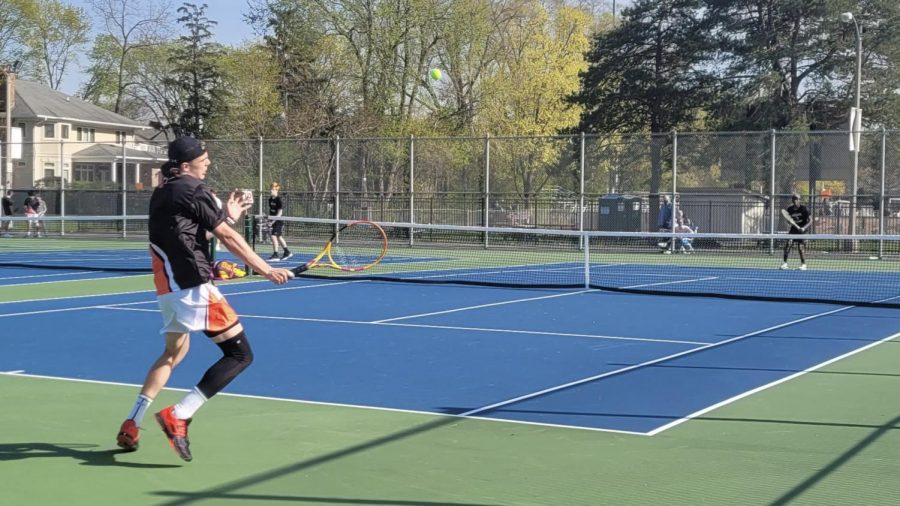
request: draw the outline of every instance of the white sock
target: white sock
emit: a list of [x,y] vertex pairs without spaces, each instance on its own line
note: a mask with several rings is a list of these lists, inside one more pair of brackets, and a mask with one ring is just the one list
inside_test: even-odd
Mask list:
[[185,420],[193,417],[195,413],[208,399],[195,387],[180,401],[174,405],[174,414],[176,418]]
[[144,415],[153,400],[143,394],[139,394],[129,415],[127,418],[134,420],[137,426],[141,426]]

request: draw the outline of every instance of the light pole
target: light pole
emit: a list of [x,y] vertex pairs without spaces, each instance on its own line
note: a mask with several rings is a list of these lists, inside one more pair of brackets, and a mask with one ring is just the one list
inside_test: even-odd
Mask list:
[[857,199],[858,183],[858,175],[859,155],[861,135],[858,131],[861,127],[861,113],[860,106],[861,84],[862,60],[862,38],[860,28],[854,15],[850,12],[845,12],[840,15],[841,21],[846,24],[852,23],[855,29],[856,43],[856,62],[857,64],[855,78],[855,98],[854,102],[855,114],[851,114],[851,122],[849,127],[853,141],[852,198],[850,212],[850,234],[856,234]]

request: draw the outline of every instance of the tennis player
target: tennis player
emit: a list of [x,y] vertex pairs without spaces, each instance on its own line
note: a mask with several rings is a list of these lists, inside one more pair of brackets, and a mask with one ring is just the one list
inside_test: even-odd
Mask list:
[[[785,209],[797,226],[791,225],[790,229],[788,233],[798,235],[806,233],[806,227],[810,222],[810,214],[808,208],[800,203],[800,196],[794,193],[791,198],[793,204]],[[788,240],[783,253],[783,263],[779,269],[785,270],[788,269],[788,260],[789,254],[794,244],[796,244],[801,262],[799,269],[803,271],[807,269],[804,252],[804,240],[800,239]]]
[[229,251],[275,284],[284,284],[291,276],[286,269],[274,269],[261,259],[231,226],[250,205],[233,192],[223,207],[216,205],[215,198],[204,183],[210,161],[204,145],[192,137],[181,137],[169,144],[168,151],[169,160],[163,167],[163,182],[152,193],[149,212],[150,252],[154,281],[163,322],[161,332],[165,337],[165,349],[149,370],[142,388],[127,418],[122,424],[117,437],[118,446],[131,450],[137,449],[140,436],[138,430],[148,407],[167,382],[173,370],[188,353],[190,332],[201,331],[222,350],[223,356],[208,369],[197,385],[176,404],[156,413],[156,419],[177,454],[186,461],[193,459],[189,447],[188,426],[195,413],[204,403],[227,385],[252,362],[253,355],[243,328],[235,312],[211,281],[212,269],[206,232],[211,232]]
[[[271,230],[270,234],[273,248],[273,253],[269,260],[286,260],[292,256],[292,254],[287,247],[283,234],[284,222],[281,220],[271,220]],[[279,183],[273,182],[270,189],[270,196],[268,200],[269,212],[269,217],[279,217],[283,215],[283,201],[279,195],[280,187]],[[279,244],[283,250],[282,254],[279,258],[278,251]]]

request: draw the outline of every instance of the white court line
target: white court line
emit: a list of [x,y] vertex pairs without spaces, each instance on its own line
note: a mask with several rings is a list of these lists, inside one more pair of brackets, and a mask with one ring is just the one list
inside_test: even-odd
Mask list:
[[722,407],[754,394],[768,389],[824,367],[893,339],[900,337],[900,333],[896,333],[880,340],[869,344],[823,362],[791,375],[742,393],[697,411],[679,419],[657,428],[647,433],[648,436],[653,436],[713,410]]
[[751,337],[806,321],[844,311],[857,306],[846,306],[840,308],[812,315],[787,322],[718,342],[709,344],[633,365],[555,386],[474,409],[460,414],[460,416],[471,416],[482,412],[491,411],[501,407],[544,395],[550,393],[598,380],[680,357],[728,344]]
[[[405,409],[316,401],[305,400],[220,392],[216,396],[221,396],[259,400],[264,400],[309,405],[358,409],[399,413],[463,419],[464,415]],[[560,428],[641,436],[646,436],[646,433],[612,429],[608,429],[524,421],[472,417],[472,419],[489,422]],[[123,386],[141,389],[142,385],[107,381],[59,377],[43,375],[0,372],[0,376],[7,376],[20,378],[39,379],[94,384],[108,386]],[[183,392],[189,392],[189,389],[167,387],[163,390]]]
[[[32,275],[22,276],[14,276],[0,277],[0,281],[8,280],[21,279],[40,278],[53,277],[70,276],[82,274],[86,272],[82,270],[75,270],[77,271],[63,273],[49,274]],[[13,286],[11,285],[1,285],[4,286]]]
[[[148,300],[146,301],[141,301],[121,303],[71,307],[67,308],[59,308],[21,312],[0,314],[0,318],[15,316],[23,316],[63,312],[120,307],[132,305],[136,305],[156,303],[156,300]],[[227,296],[233,296],[258,293],[263,292],[304,289],[339,285],[344,284],[365,282],[367,280],[357,280],[353,281],[326,283],[289,287],[226,293]],[[37,301],[52,300],[54,299],[37,299]],[[145,293],[146,291],[138,292],[125,292],[128,293]],[[65,296],[59,299],[66,299]]]
[[[619,336],[543,331],[471,327],[419,324],[370,322],[361,321],[314,318],[239,314],[238,318],[276,320],[359,325],[389,326],[430,329],[471,331],[533,335],[542,335],[558,337],[572,337],[596,339],[683,344],[696,345],[705,345],[710,343],[694,341]],[[153,312],[160,312],[156,309],[147,309],[129,308],[118,306],[98,306],[97,309],[106,309],[124,311]]]
[[0,374],[9,375],[17,375],[21,374],[25,372],[24,370],[13,370],[9,371],[0,371]]
[[647,287],[656,286],[677,284],[690,283],[696,282],[707,281],[719,279],[716,275],[712,277],[708,277],[674,281],[653,283],[643,284],[621,287],[621,289],[631,289]]
[[[547,272],[551,270],[557,271],[568,270],[583,270],[583,265],[568,267],[538,268],[543,264],[522,264],[518,265],[495,267],[487,267],[495,270],[483,270],[486,268],[467,267],[463,267],[452,269],[447,269],[441,270],[442,274],[437,274],[417,276],[411,276],[405,279],[425,279],[440,278],[454,276],[474,276],[490,274],[503,274],[509,272],[519,273],[536,272]],[[402,274],[410,271],[394,271],[387,274]],[[523,267],[537,267],[533,269],[523,269]],[[458,272],[460,271],[471,271],[469,272]]]
[[445,314],[475,309],[532,301],[576,295],[593,291],[594,290],[579,290],[581,291],[527,298],[484,304],[433,312],[393,318],[373,321],[370,323],[384,323],[408,319]]
[[[128,278],[144,276],[150,276],[150,274],[142,274],[136,273],[136,274],[116,276],[100,277],[91,277],[79,279],[44,281],[28,283],[0,284],[0,288],[8,287],[27,286],[33,286],[45,284],[70,283],[75,282],[81,282],[97,280],[104,280]],[[49,299],[39,299],[42,300],[51,300]],[[87,271],[81,272],[87,274]],[[13,279],[11,278],[2,278],[5,279]]]

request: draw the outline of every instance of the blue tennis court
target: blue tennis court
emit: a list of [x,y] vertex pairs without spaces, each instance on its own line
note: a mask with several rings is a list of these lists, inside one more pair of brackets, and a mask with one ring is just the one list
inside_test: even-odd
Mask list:
[[[246,325],[257,363],[228,388],[229,393],[373,408],[457,415],[507,421],[653,435],[701,412],[885,340],[897,333],[899,318],[891,310],[832,305],[636,295],[577,289],[544,290],[410,284],[347,279],[334,281],[300,280],[278,288],[260,281],[222,286]],[[160,323],[153,292],[0,304],[6,338],[0,341],[0,371],[131,384],[141,384],[145,369],[162,348],[157,332]],[[169,386],[189,389],[220,352],[198,335],[189,358],[175,372]]]

